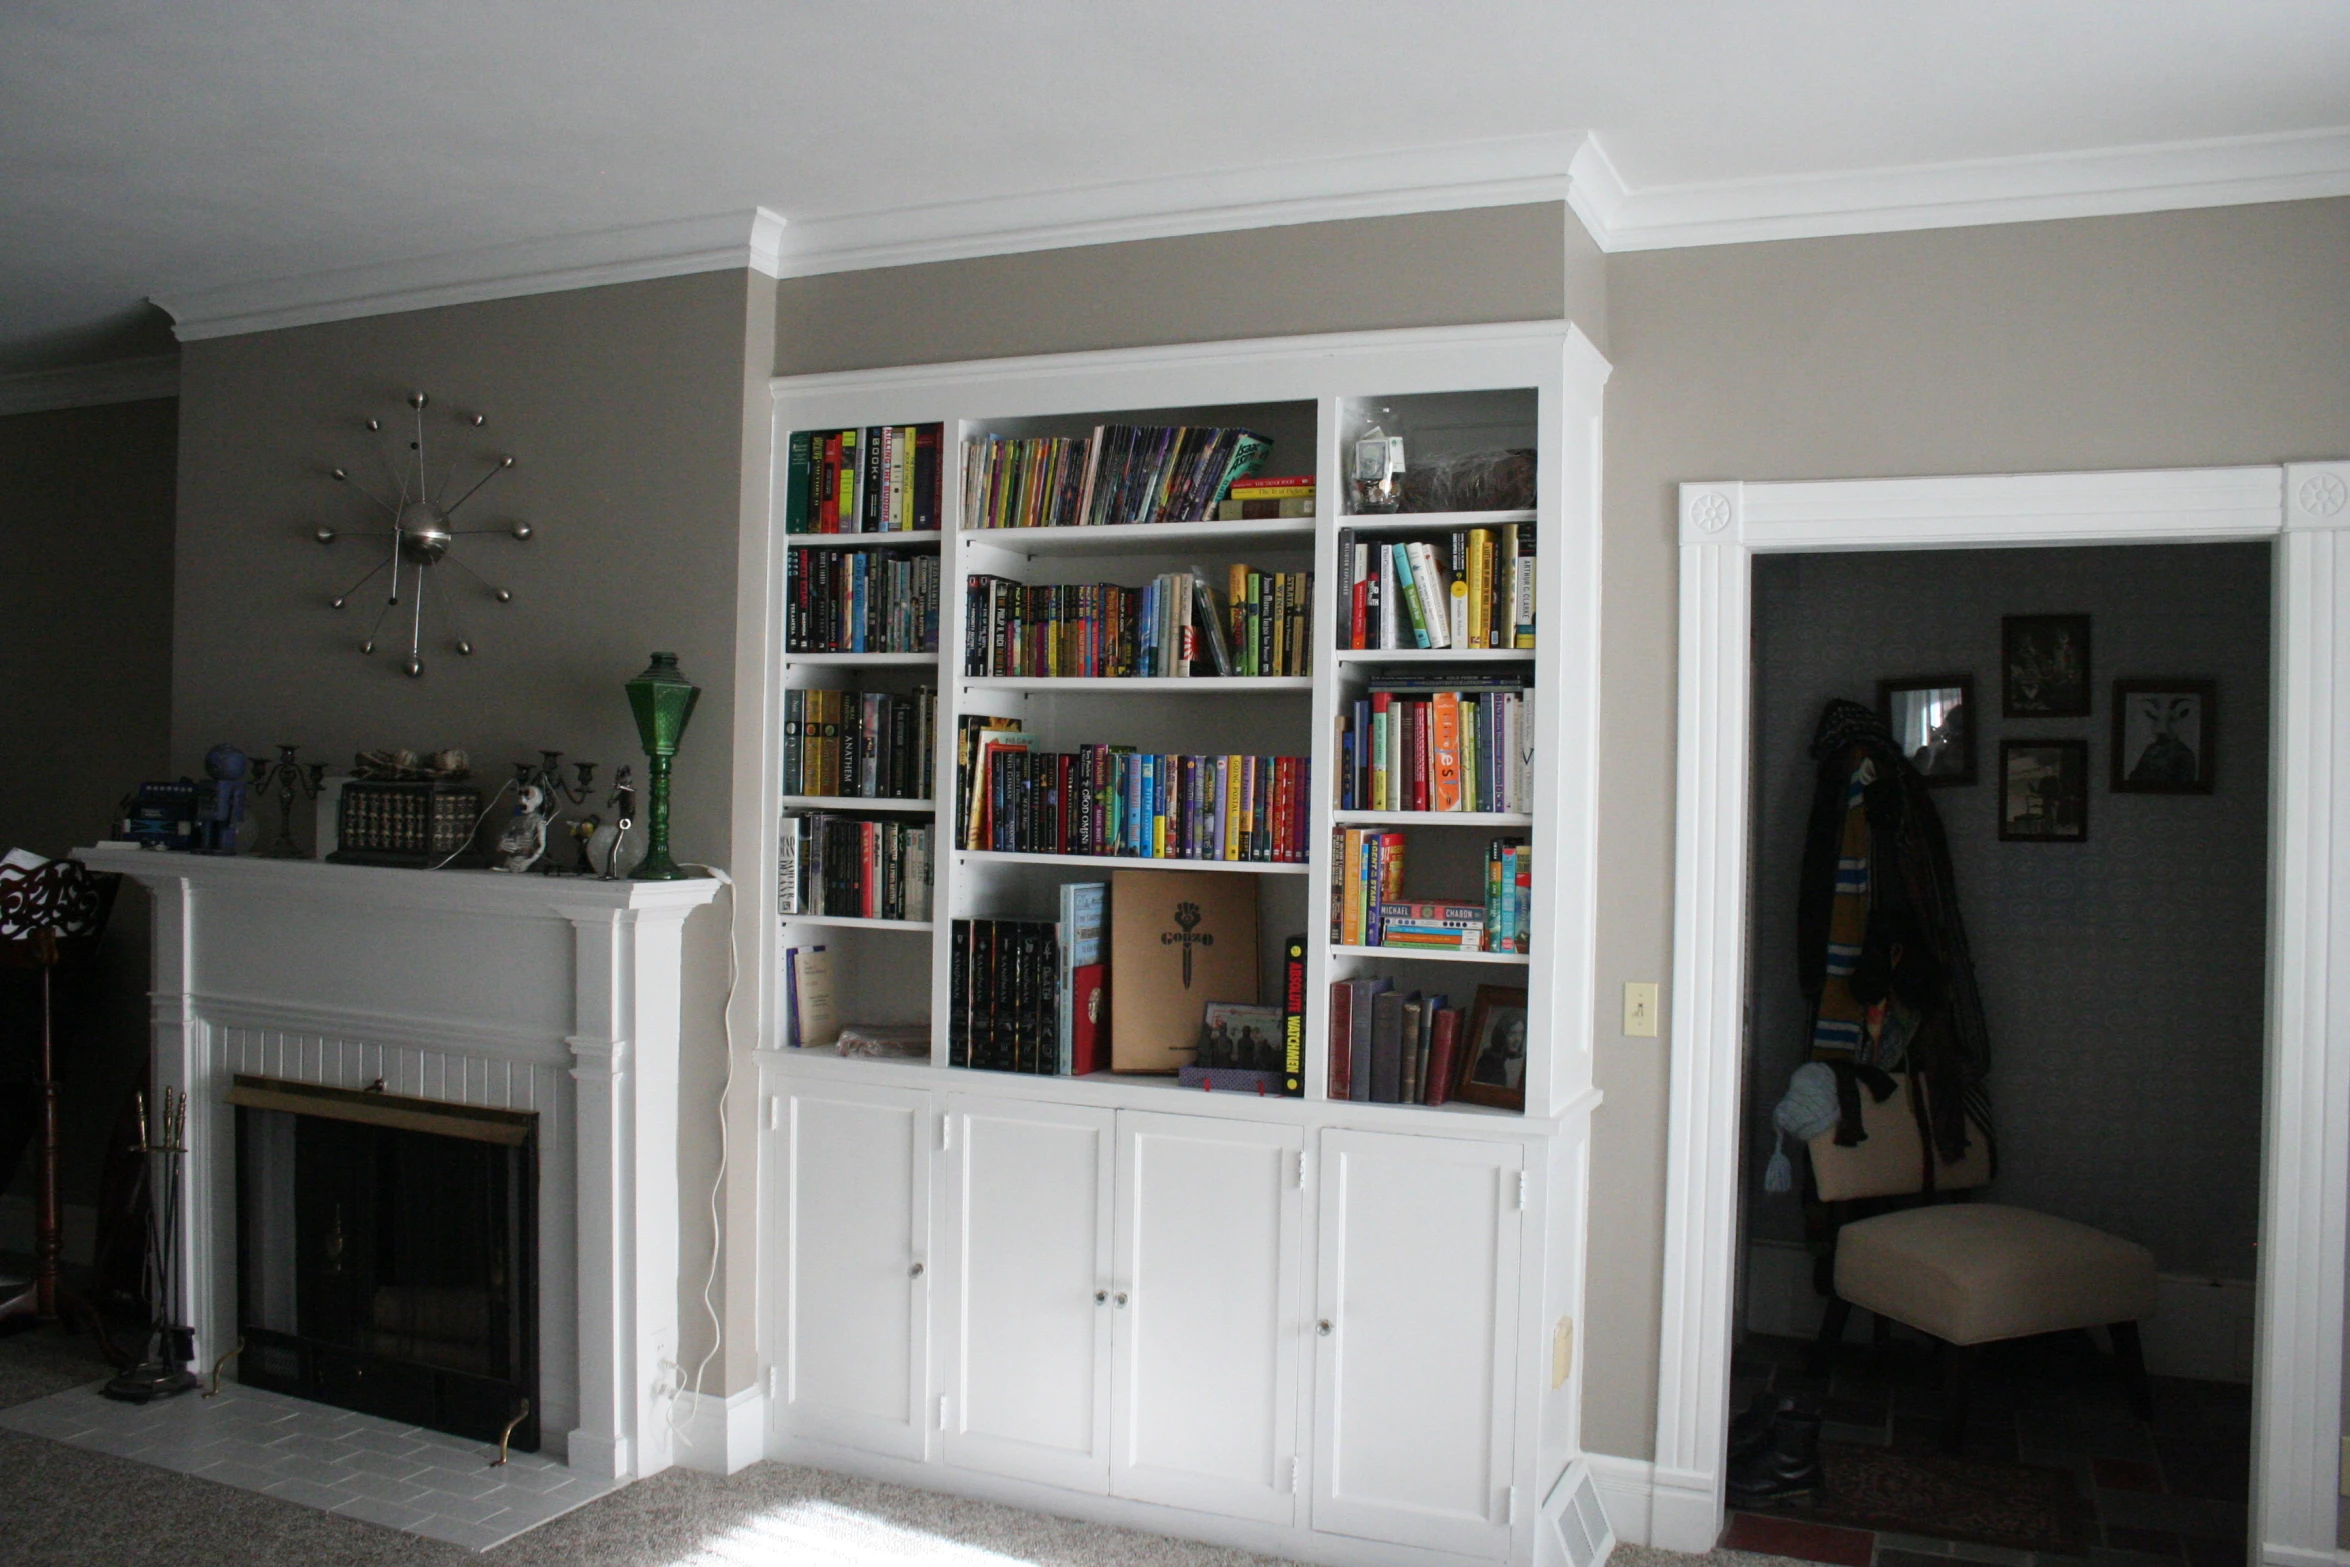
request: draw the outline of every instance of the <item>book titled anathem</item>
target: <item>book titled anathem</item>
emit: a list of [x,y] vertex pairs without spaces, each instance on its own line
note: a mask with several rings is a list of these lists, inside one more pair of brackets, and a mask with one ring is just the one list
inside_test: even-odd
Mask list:
[[1111,992],[1110,1067],[1116,1072],[1173,1073],[1194,1058],[1205,1005],[1214,1001],[1255,1005],[1259,1000],[1257,877],[1230,873],[1120,869],[1112,874],[1110,903]]

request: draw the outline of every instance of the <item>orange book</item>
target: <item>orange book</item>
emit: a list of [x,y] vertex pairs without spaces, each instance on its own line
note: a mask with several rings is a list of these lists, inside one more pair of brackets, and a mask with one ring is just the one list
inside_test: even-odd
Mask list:
[[1462,776],[1460,752],[1460,716],[1458,694],[1439,691],[1431,700],[1432,808],[1438,811],[1459,811],[1462,807]]

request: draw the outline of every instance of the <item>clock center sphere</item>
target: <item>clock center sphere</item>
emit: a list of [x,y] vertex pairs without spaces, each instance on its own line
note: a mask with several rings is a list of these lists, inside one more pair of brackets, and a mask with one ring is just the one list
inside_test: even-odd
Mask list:
[[420,565],[435,563],[447,553],[453,539],[446,515],[426,501],[419,500],[411,502],[400,511],[398,519],[401,552],[405,558]]

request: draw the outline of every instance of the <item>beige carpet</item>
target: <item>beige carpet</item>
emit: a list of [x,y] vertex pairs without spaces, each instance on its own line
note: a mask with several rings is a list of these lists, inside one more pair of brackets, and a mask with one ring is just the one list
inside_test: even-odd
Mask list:
[[[83,1564],[134,1567],[446,1567],[473,1561],[517,1567],[1069,1567],[1242,1567],[1269,1560],[1247,1553],[767,1462],[725,1480],[676,1469],[592,1503],[484,1555],[222,1485],[40,1439],[0,1433],[0,1557],[13,1567]],[[60,1391],[102,1372],[84,1341],[42,1330],[0,1341],[0,1407]],[[1760,1567],[1780,1559],[1718,1552],[1707,1559],[1621,1546],[1616,1567]]]

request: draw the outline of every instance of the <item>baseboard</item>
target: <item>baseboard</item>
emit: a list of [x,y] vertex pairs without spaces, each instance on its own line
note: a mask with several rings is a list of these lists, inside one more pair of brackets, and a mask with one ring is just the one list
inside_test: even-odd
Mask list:
[[1654,1465],[1649,1461],[1589,1452],[1584,1459],[1592,1475],[1609,1522],[1620,1542],[1644,1546],[1651,1544]]
[[[67,1203],[62,1205],[63,1233],[62,1261],[71,1266],[88,1266],[93,1258],[97,1214],[93,1205]],[[34,1201],[29,1195],[12,1194],[0,1197],[0,1251],[30,1254],[34,1249]]]
[[2264,1542],[2260,1550],[2261,1567],[2350,1567],[2350,1550],[2331,1550],[2304,1548]]
[[[2156,1375],[2248,1384],[2252,1379],[2256,1292],[2251,1281],[2223,1280],[2158,1274],[2156,1314],[2141,1326],[2147,1368]],[[1757,1240],[1748,1243],[1746,1327],[1756,1333],[1806,1338],[1817,1335],[1825,1304],[1812,1288],[1813,1257],[1801,1243]],[[1856,1312],[1847,1330],[1847,1342],[1862,1342],[1872,1331],[1865,1314]]]
[[1711,1551],[1719,1540],[1723,1522],[1720,1482],[1714,1477],[1657,1468],[1651,1472],[1650,1546],[1700,1555]]
[[678,1422],[672,1449],[673,1462],[681,1467],[719,1475],[732,1475],[765,1457],[766,1400],[763,1390],[755,1384],[731,1395],[681,1393],[677,1396]]

